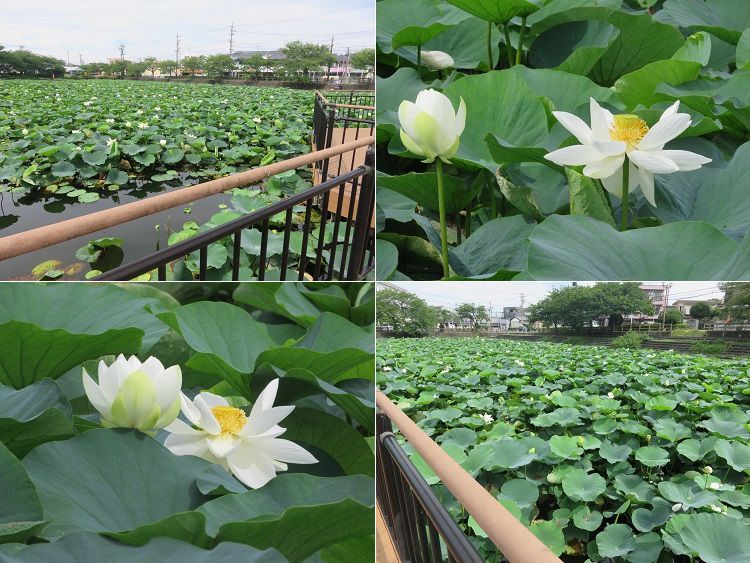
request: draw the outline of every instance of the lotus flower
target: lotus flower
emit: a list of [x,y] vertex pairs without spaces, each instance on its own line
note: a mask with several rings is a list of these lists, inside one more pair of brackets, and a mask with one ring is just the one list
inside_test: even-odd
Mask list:
[[449,98],[443,94],[432,89],[420,91],[415,102],[404,100],[401,104],[398,112],[401,125],[401,139],[407,149],[412,153],[424,158],[423,163],[432,163],[439,157],[443,162],[450,163],[450,159],[456,154],[459,146],[460,138],[465,126],[466,114],[466,107],[462,98],[456,113]]
[[623,194],[623,165],[627,156],[629,163],[628,194],[640,187],[649,204],[655,206],[654,183],[654,174],[667,174],[679,171],[690,171],[698,169],[704,164],[711,162],[709,158],[684,150],[664,150],[665,144],[677,137],[691,125],[690,114],[678,113],[679,100],[665,110],[657,123],[650,129],[642,119],[634,115],[613,115],[591,98],[590,105],[591,127],[575,115],[564,112],[553,112],[558,121],[575,136],[582,144],[566,147],[549,153],[544,157],[559,165],[584,166],[583,174],[591,178],[600,179],[607,190],[618,198]]
[[274,379],[260,394],[248,416],[242,409],[230,406],[223,397],[207,392],[201,392],[192,402],[182,394],[182,411],[193,427],[178,419],[165,429],[170,433],[163,444],[176,455],[193,455],[221,465],[249,487],[258,489],[275,477],[277,471],[287,469],[286,463],[309,464],[317,463],[317,459],[300,446],[290,441],[277,438],[286,430],[277,425],[293,411],[294,406],[273,406],[278,388],[278,379]]
[[168,425],[174,421],[179,413],[182,378],[180,366],[173,366],[165,369],[158,359],[150,357],[142,364],[135,355],[127,359],[121,354],[112,365],[108,366],[101,360],[98,366],[98,385],[83,369],[83,383],[86,394],[90,402],[100,412],[102,425],[109,427],[135,428],[143,432],[152,432]]
[[422,51],[422,60],[426,65],[435,70],[441,70],[453,67],[455,63],[454,59],[447,53],[440,51]]

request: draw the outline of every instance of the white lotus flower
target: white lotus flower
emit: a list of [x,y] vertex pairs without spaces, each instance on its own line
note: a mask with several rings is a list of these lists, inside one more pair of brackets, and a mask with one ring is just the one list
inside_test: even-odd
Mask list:
[[178,419],[165,429],[170,433],[163,444],[176,455],[193,455],[221,465],[249,487],[258,489],[275,477],[277,471],[286,471],[286,463],[309,464],[317,463],[317,459],[303,448],[291,441],[277,438],[286,430],[277,424],[293,411],[294,406],[283,406],[273,407],[279,380],[275,379],[260,393],[248,416],[242,409],[231,407],[223,397],[207,392],[200,393],[193,402],[181,395],[182,411],[193,427]]
[[711,466],[705,466],[703,470],[704,473],[709,475],[713,473],[713,470]]
[[450,163],[450,159],[457,153],[460,141],[460,135],[464,132],[466,117],[466,105],[461,97],[458,112],[454,111],[452,103],[448,97],[443,94],[432,89],[420,91],[415,102],[405,100],[400,104],[398,113],[401,126],[400,137],[407,150],[416,155],[424,157],[423,163],[432,163],[439,157],[443,162]]
[[721,486],[720,483],[716,482],[711,482],[713,483],[710,483],[708,488],[712,490],[719,490]]
[[492,423],[494,419],[493,416],[487,413],[484,413],[480,415],[486,424]]
[[141,115],[145,112],[142,110],[137,110],[136,113],[137,115]]
[[704,164],[711,162],[709,158],[684,150],[664,150],[665,144],[677,137],[691,125],[690,114],[678,113],[679,100],[665,110],[657,123],[650,129],[642,119],[634,115],[614,115],[590,98],[591,127],[575,115],[557,111],[553,113],[560,123],[575,136],[582,144],[566,147],[549,153],[544,157],[559,165],[575,166],[584,165],[583,174],[594,179],[600,179],[607,190],[618,198],[622,196],[623,166],[626,155],[630,164],[628,194],[639,187],[650,204],[655,206],[654,183],[654,174],[667,174],[679,171],[690,171],[698,169]]
[[102,425],[108,427],[135,428],[143,432],[151,432],[164,427],[173,422],[179,413],[182,378],[180,367],[175,365],[165,369],[161,362],[156,358],[150,357],[142,364],[135,355],[127,359],[121,354],[112,365],[108,366],[101,360],[98,366],[98,385],[83,369],[83,383],[86,394],[90,402],[100,412]]
[[441,70],[453,67],[455,63],[454,59],[447,53],[440,51],[422,51],[422,61],[431,68],[437,70]]
[[116,140],[111,138],[107,138],[106,143],[108,148],[112,147],[112,146],[116,141]]
[[86,106],[90,106],[92,103],[91,101],[87,101],[82,103],[84,104],[82,105]]
[[115,119],[111,118],[107,118],[105,121],[106,123],[111,124],[115,122]]
[[254,123],[258,124],[262,122],[262,119],[258,117],[254,117],[256,118],[253,118],[253,122],[256,122]]
[[81,133],[81,130],[77,129],[75,129],[71,131],[72,134],[76,134]]
[[607,398],[613,399],[614,397],[614,393],[610,392],[609,391],[607,395],[609,397]]
[[24,136],[28,134],[29,133],[28,129],[23,128],[21,132]]
[[131,122],[127,121],[125,124],[126,127],[130,128],[132,126]]
[[167,143],[168,142],[164,139],[161,139],[159,142],[159,143],[161,146],[165,146]]
[[683,507],[682,503],[677,503],[672,506],[672,510],[673,512],[677,512],[681,510]]
[[138,125],[139,129],[147,129],[149,126],[147,122],[140,122]]
[[719,513],[723,512],[722,507],[712,504],[710,506],[711,510],[715,512]]

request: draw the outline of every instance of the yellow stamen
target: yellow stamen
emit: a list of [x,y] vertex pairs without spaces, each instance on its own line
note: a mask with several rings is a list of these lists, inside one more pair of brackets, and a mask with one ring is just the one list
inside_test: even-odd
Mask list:
[[649,129],[645,121],[637,116],[628,114],[623,114],[619,115],[615,115],[613,123],[609,131],[611,140],[625,142],[629,147],[633,147],[639,143],[647,133]]
[[221,428],[221,432],[224,433],[234,435],[238,434],[246,424],[247,418],[243,410],[228,406],[217,406],[210,409],[219,423]]

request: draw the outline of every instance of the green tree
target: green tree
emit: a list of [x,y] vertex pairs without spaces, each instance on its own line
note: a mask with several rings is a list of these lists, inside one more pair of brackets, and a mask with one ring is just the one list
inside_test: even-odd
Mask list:
[[159,70],[161,74],[165,74],[171,76],[177,70],[178,66],[176,62],[172,60],[164,60],[159,63]]
[[704,320],[712,317],[714,312],[709,304],[701,301],[691,306],[690,311],[690,316],[698,320],[700,325]]
[[351,64],[353,68],[365,70],[371,72],[375,66],[375,49],[371,48],[366,48],[354,53],[351,57]]
[[131,63],[131,61],[125,60],[116,60],[108,65],[108,70],[111,75],[116,76],[124,77],[127,71],[128,67]]
[[303,78],[308,78],[310,71],[317,71],[328,65],[336,63],[336,58],[330,51],[330,47],[324,44],[304,43],[299,41],[295,41],[287,44],[280,50],[286,57],[282,64],[285,72],[288,76],[292,76],[301,74]]
[[406,337],[420,337],[428,335],[436,329],[440,318],[440,314],[437,308],[429,306],[425,301],[409,292],[390,288],[378,289],[377,296],[378,324],[382,326],[388,325],[393,328],[392,332],[395,336]]
[[192,76],[195,76],[195,72],[204,68],[207,59],[203,56],[189,56],[183,58],[181,62],[181,67],[186,71]]
[[659,316],[659,322],[663,322],[664,324],[673,325],[682,323],[683,319],[682,315],[679,310],[673,308],[669,308],[665,311],[662,311]]
[[26,50],[6,50],[4,49],[0,51],[0,75],[10,75],[52,77],[62,76],[65,73],[63,61],[55,58],[36,54]]
[[220,77],[224,76],[235,67],[235,61],[229,55],[223,54],[218,54],[207,57],[205,61],[205,70],[209,76]]
[[264,68],[273,68],[276,62],[264,58],[261,53],[256,53],[249,57],[242,59],[241,63],[253,72],[256,81],[260,78],[260,74]]
[[160,65],[156,57],[147,57],[142,61],[145,66],[146,70],[150,71],[153,80],[156,71],[160,69]]
[[126,68],[126,72],[127,76],[132,77],[141,77],[147,69],[146,63],[142,62],[129,62]]
[[486,325],[489,320],[489,316],[485,307],[480,305],[479,306],[469,303],[462,303],[456,309],[456,314],[460,319],[469,321],[473,329],[478,329],[482,325]]
[[750,318],[750,283],[734,282],[729,282],[718,285],[725,292],[724,305],[724,309],[731,322],[738,323],[742,323]]

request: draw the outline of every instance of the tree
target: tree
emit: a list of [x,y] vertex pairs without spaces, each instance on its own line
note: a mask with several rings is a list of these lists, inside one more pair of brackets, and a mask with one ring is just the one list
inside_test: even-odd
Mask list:
[[152,79],[154,78],[155,72],[160,69],[160,65],[156,57],[147,57],[142,61],[145,66],[145,69],[151,72]]
[[109,73],[113,75],[117,75],[123,78],[127,71],[128,67],[131,63],[131,61],[123,60],[116,60],[111,63],[108,66]]
[[176,71],[178,67],[176,61],[170,60],[164,60],[159,63],[159,69],[160,73],[165,74],[172,77],[172,73]]
[[701,301],[691,306],[690,311],[690,316],[698,320],[700,326],[702,320],[710,318],[713,316],[713,311],[711,307],[708,303]]
[[489,322],[489,317],[486,308],[483,306],[479,306],[468,303],[462,303],[456,309],[456,314],[460,319],[469,321],[473,329],[478,329],[480,325]]
[[191,76],[195,76],[195,72],[204,68],[206,60],[204,56],[189,56],[183,58],[181,62],[181,67],[188,72]]
[[683,319],[682,315],[679,310],[673,308],[669,308],[665,311],[662,311],[659,316],[659,321],[664,323],[673,325],[682,323]]
[[147,70],[146,63],[142,62],[129,62],[126,68],[126,72],[127,76],[132,77],[141,77],[146,70]]
[[255,53],[250,57],[242,59],[241,63],[253,71],[256,82],[259,78],[261,73],[264,68],[271,68],[275,65],[274,61],[266,59],[259,53]]
[[720,289],[725,292],[724,305],[725,312],[731,321],[735,323],[742,323],[750,318],[750,284],[739,282],[728,282],[719,285]]
[[371,48],[366,48],[354,53],[351,57],[351,64],[353,68],[365,70],[371,72],[375,66],[375,49]]
[[231,71],[235,66],[235,61],[229,55],[223,54],[211,55],[205,59],[205,64],[204,68],[209,76],[221,77]]
[[388,325],[392,327],[392,332],[395,336],[408,337],[420,337],[428,335],[436,329],[440,315],[438,309],[430,306],[422,299],[406,291],[389,288],[378,289],[377,296],[378,324],[382,326]]
[[63,61],[55,58],[36,54],[26,50],[6,50],[0,50],[0,75],[40,76],[45,77],[49,77],[62,76],[65,71]]
[[320,70],[327,65],[332,64],[336,62],[336,58],[330,51],[330,47],[323,44],[305,43],[298,41],[288,43],[280,51],[287,57],[283,62],[283,67],[288,76],[300,74],[306,79],[311,71]]

